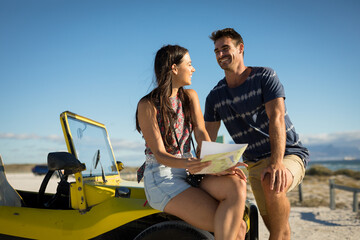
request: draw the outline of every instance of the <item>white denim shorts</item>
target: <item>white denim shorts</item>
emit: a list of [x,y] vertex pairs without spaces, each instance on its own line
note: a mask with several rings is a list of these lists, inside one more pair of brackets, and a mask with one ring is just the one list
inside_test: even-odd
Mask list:
[[[172,168],[158,163],[153,155],[147,155],[145,171],[144,172],[144,182],[145,192],[149,205],[153,208],[158,210],[163,211],[165,207],[171,199],[185,190],[191,187],[186,181],[186,175],[187,177],[186,169],[178,168]],[[192,157],[191,154],[184,154],[184,157]]]

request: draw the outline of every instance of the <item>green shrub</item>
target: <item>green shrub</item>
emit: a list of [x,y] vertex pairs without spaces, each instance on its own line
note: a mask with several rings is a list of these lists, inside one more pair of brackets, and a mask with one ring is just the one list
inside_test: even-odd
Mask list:
[[309,168],[311,169],[306,170],[306,175],[321,176],[343,175],[346,176],[359,180],[360,180],[360,171],[355,171],[351,169],[341,169],[334,171],[331,170],[321,165],[313,165]]
[[306,175],[310,175],[325,176],[329,176],[333,175],[333,171],[321,165],[312,165],[314,166],[310,166],[312,167],[306,171]]
[[355,171],[350,169],[339,169],[334,172],[335,175],[343,175],[357,179],[360,179],[360,173],[359,171]]

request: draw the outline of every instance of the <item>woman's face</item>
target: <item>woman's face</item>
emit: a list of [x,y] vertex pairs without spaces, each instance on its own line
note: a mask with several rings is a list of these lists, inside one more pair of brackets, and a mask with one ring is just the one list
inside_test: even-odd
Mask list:
[[186,53],[182,59],[181,63],[173,66],[173,74],[174,72],[173,79],[173,87],[180,87],[188,85],[191,85],[191,80],[193,72],[195,72],[195,68],[192,65],[191,59],[189,53]]

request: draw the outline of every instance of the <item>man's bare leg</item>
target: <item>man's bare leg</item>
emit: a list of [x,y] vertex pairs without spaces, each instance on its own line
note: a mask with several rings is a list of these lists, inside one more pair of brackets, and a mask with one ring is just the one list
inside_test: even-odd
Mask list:
[[[290,208],[290,204],[285,191],[277,193],[275,190],[270,190],[270,176],[271,175],[267,174],[262,182],[262,186],[264,191],[266,205],[267,215],[262,216],[263,219],[270,233],[270,240],[286,240],[290,239],[291,233],[289,222]],[[289,171],[288,178],[288,183],[286,187],[286,191],[292,183],[292,175]]]

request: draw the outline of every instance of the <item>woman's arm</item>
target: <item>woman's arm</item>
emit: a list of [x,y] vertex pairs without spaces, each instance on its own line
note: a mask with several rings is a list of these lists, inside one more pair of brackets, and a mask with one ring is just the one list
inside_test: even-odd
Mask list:
[[187,158],[177,158],[171,154],[166,151],[161,135],[156,116],[157,111],[155,107],[152,103],[145,99],[144,99],[139,102],[138,107],[138,119],[141,130],[144,138],[158,162],[164,165],[175,168],[185,168],[192,172],[196,172],[200,171],[204,167],[208,164],[200,163],[199,160]]

